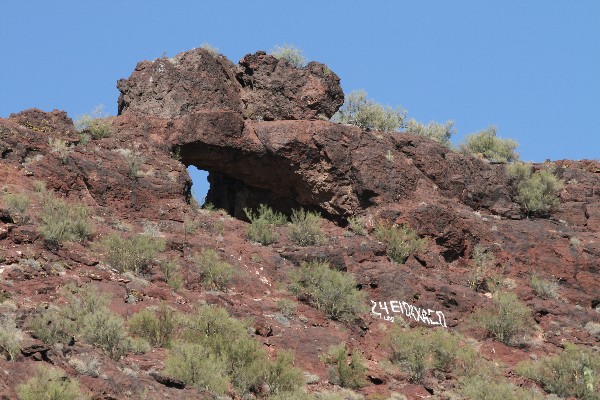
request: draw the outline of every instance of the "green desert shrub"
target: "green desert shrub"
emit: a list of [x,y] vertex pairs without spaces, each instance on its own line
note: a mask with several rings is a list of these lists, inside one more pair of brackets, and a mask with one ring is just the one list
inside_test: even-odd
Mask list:
[[350,217],[348,220],[349,226],[350,228],[355,234],[363,236],[366,235],[367,231],[365,224],[364,218],[360,217]]
[[396,263],[403,264],[411,254],[421,250],[426,246],[426,239],[419,237],[416,232],[409,227],[405,225],[400,226],[396,225],[388,226],[380,223],[376,228],[375,233],[377,239],[385,243],[387,248],[387,253],[390,259]]
[[556,281],[552,281],[541,278],[536,274],[534,273],[531,277],[530,283],[532,288],[537,295],[542,298],[549,299],[551,298],[554,299],[558,297],[558,284]]
[[116,360],[120,359],[123,354],[136,348],[147,347],[132,340],[127,335],[122,318],[114,314],[106,307],[108,303],[108,297],[100,292],[92,285],[77,287],[73,285],[68,285],[61,290],[68,303],[60,308],[50,308],[35,316],[28,323],[36,338],[48,344],[53,344],[57,343],[68,344],[76,337],[80,336],[87,342],[106,351],[110,357]]
[[385,131],[396,131],[403,126],[406,115],[406,113],[403,109],[399,108],[394,109],[388,106],[381,105],[369,99],[365,91],[352,91],[346,98],[343,106],[334,115],[331,120],[338,123],[355,125],[363,129],[371,129]]
[[33,332],[33,336],[45,343],[51,345],[58,343],[67,344],[71,341],[77,330],[76,322],[64,314],[60,309],[52,308],[34,316],[29,322],[29,328]]
[[5,193],[3,196],[3,201],[8,210],[12,214],[24,214],[29,207],[31,202],[29,197],[24,193]]
[[300,246],[310,246],[323,244],[325,241],[325,235],[321,229],[322,219],[319,214],[301,209],[292,211],[291,219],[291,223],[289,227],[289,237],[294,243]]
[[205,42],[200,47],[205,50],[209,52],[212,56],[216,56],[220,54],[220,52],[218,48],[210,44]]
[[514,151],[518,145],[516,141],[509,139],[502,139],[498,137],[496,128],[492,126],[484,130],[467,136],[462,144],[459,146],[461,151],[472,154],[479,155],[493,162],[512,162],[518,160],[518,154]]
[[460,393],[470,399],[493,400],[542,400],[546,398],[537,391],[533,389],[528,389],[516,386],[508,381],[497,368],[489,363],[484,363],[480,361],[477,368],[472,371],[468,376],[461,380]]
[[43,209],[39,215],[40,227],[40,231],[46,240],[51,243],[58,245],[65,241],[77,241],[82,242],[89,238],[93,233],[93,226],[91,222],[89,210],[85,205],[79,204],[69,204],[63,199],[57,197],[51,192],[48,191],[40,193],[40,201]]
[[513,343],[513,339],[518,335],[528,333],[533,325],[530,309],[520,301],[514,293],[496,292],[492,298],[492,304],[488,307],[479,309],[473,316],[475,324],[484,328],[490,336],[503,343],[509,345]]
[[247,217],[251,223],[246,233],[248,240],[262,244],[267,245],[274,243],[278,240],[278,235],[275,229],[275,225],[282,225],[286,223],[287,219],[283,214],[275,212],[269,207],[261,204],[257,212],[256,213],[249,209],[245,208],[244,210]]
[[292,318],[296,312],[297,304],[293,301],[285,298],[280,300],[277,303],[277,307],[279,311],[280,312],[285,316],[288,318]]
[[222,395],[226,393],[230,384],[230,380],[226,372],[227,368],[224,360],[204,346],[200,344],[183,342],[175,344],[165,362],[165,373],[176,378],[180,379],[188,385],[213,392],[217,394]]
[[133,334],[138,336],[148,341],[153,347],[169,347],[172,341],[178,325],[179,318],[177,312],[173,309],[162,302],[157,311],[147,308],[131,316],[128,322],[129,331]]
[[39,366],[36,374],[24,383],[17,386],[17,392],[20,400],[80,400],[88,398],[80,390],[78,380],[67,378],[62,370],[43,366]]
[[55,153],[60,160],[62,164],[66,164],[68,160],[68,157],[72,149],[68,141],[57,138],[49,138],[48,143],[51,149],[51,153]]
[[[62,287],[60,292],[65,298],[67,303],[63,308],[65,314],[75,321],[82,321],[85,316],[99,310],[107,307],[110,301],[109,296],[105,293],[101,292],[95,285],[89,284],[83,285],[79,287],[71,283]],[[80,327],[83,324],[79,323]]]
[[91,114],[83,114],[75,123],[76,128],[83,134],[88,134],[92,139],[96,140],[108,137],[111,135],[111,124],[105,119],[106,115],[103,111],[103,106],[98,106],[93,110]]
[[327,262],[314,261],[310,262],[303,262],[299,268],[291,273],[292,282],[289,289],[298,297],[306,297],[311,305],[322,311],[333,319],[343,321],[354,321],[358,315],[366,310],[366,302],[364,293],[357,289],[357,283],[352,274],[331,269]]
[[474,248],[471,256],[472,262],[472,267],[468,274],[468,286],[477,291],[478,288],[491,289],[492,284],[491,281],[491,275],[490,271],[495,262],[495,257],[488,249],[480,244],[477,244]]
[[112,313],[107,309],[100,309],[90,314],[86,315],[83,321],[84,326],[81,332],[85,341],[92,345],[103,349],[113,359],[119,361],[123,355],[132,350],[133,346],[132,340],[129,337],[125,328],[123,319]]
[[288,350],[283,350],[278,352],[274,360],[268,363],[267,362],[266,376],[265,380],[269,388],[270,399],[277,395],[282,396],[286,394],[290,395],[298,393],[299,389],[303,387],[305,381],[303,372],[299,369],[293,366],[294,358],[293,352]]
[[77,335],[83,327],[86,316],[99,310],[105,309],[109,301],[108,295],[99,292],[95,286],[91,285],[85,285],[78,287],[73,284],[68,284],[61,288],[60,293],[64,296],[67,303],[61,307],[51,307],[36,315],[32,318],[29,324],[30,329],[34,332],[35,337],[48,344],[60,343],[65,344],[69,343],[73,337]]
[[421,328],[403,330],[396,326],[388,333],[387,342],[391,351],[390,361],[398,365],[410,375],[410,379],[415,382],[420,382],[428,371],[434,369],[438,371],[447,373],[452,372],[457,375],[467,374],[471,371],[476,362],[477,353],[461,336],[442,329],[428,330]]
[[331,346],[326,353],[321,356],[322,362],[330,366],[329,373],[329,379],[331,383],[347,388],[357,389],[367,384],[366,377],[367,368],[361,355],[357,350],[350,351],[345,342],[340,344]]
[[196,263],[204,286],[219,290],[224,290],[235,274],[235,268],[228,263],[221,260],[218,254],[213,249],[203,249],[196,259]]
[[273,49],[270,54],[279,59],[283,59],[289,62],[293,67],[300,68],[306,65],[306,58],[301,50],[293,45],[284,44],[282,45],[276,45]]
[[14,361],[15,357],[19,354],[24,335],[22,331],[16,327],[13,318],[9,318],[5,321],[0,322],[0,354],[8,361]]
[[507,173],[516,187],[516,193],[515,200],[527,215],[548,215],[560,202],[557,195],[564,186],[563,181],[554,175],[550,169],[544,169],[534,172],[532,166],[524,163],[517,163],[507,166]]
[[165,250],[165,244],[164,240],[144,234],[140,234],[129,237],[123,237],[119,234],[114,233],[109,235],[102,240],[101,244],[106,250],[106,261],[114,268],[120,272],[131,271],[135,273],[142,273],[146,271],[152,261],[158,253]]
[[173,260],[168,260],[160,263],[160,269],[164,276],[166,284],[176,291],[180,289],[183,285],[183,278],[180,273],[181,266],[175,261]]
[[[174,345],[166,363],[168,372],[172,375],[197,386],[195,382],[206,382],[203,377],[190,378],[192,373],[203,373],[194,365],[201,362],[198,358],[211,360],[215,370],[207,370],[211,375],[216,374],[222,378],[224,382],[231,382],[237,392],[243,395],[262,386],[267,383],[271,394],[283,395],[289,392],[295,392],[303,386],[302,373],[292,366],[293,358],[290,354],[280,353],[274,361],[269,361],[265,352],[257,341],[250,335],[250,322],[231,317],[224,309],[218,307],[202,306],[197,314],[188,316],[183,323],[181,336],[182,342],[191,345],[188,350],[192,355],[188,356],[180,354],[182,345]],[[209,390],[219,393],[225,385],[224,383],[218,388],[209,388]],[[199,385],[206,387],[205,383]]]
[[557,355],[544,357],[534,362],[526,362],[519,365],[517,371],[521,374],[539,383],[545,391],[565,398],[570,397],[586,400],[600,400],[600,355],[593,349],[566,343],[563,352]]
[[411,118],[406,125],[406,133],[414,134],[428,138],[450,147],[451,145],[451,138],[456,132],[453,121],[448,121],[443,124],[431,121],[426,125]]

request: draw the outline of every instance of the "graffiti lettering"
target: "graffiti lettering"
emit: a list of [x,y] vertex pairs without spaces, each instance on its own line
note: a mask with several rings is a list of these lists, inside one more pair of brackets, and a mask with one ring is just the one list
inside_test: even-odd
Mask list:
[[371,300],[371,312],[374,317],[393,322],[395,318],[392,314],[400,314],[419,322],[432,326],[438,326],[447,327],[445,316],[442,311],[437,311],[430,309],[420,308],[404,301],[393,300],[388,302],[378,302]]

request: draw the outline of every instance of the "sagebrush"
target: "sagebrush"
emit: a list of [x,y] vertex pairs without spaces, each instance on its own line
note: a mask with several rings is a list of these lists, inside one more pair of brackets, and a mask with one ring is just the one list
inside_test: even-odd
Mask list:
[[235,268],[225,261],[222,261],[217,253],[211,249],[203,249],[196,258],[196,263],[203,283],[206,287],[218,290],[226,290],[227,285],[235,275]]
[[320,215],[316,213],[301,209],[292,210],[291,223],[289,227],[289,237],[294,243],[300,246],[310,246],[323,244],[325,241],[325,235],[321,229],[322,219]]
[[329,373],[329,379],[331,383],[347,388],[357,389],[367,384],[366,374],[367,370],[363,357],[358,351],[349,349],[345,342],[340,344],[331,346],[326,353],[321,356],[321,361],[330,366]]
[[526,333],[530,331],[534,325],[530,309],[520,301],[514,293],[502,292],[496,292],[492,298],[492,304],[487,307],[479,309],[473,316],[473,319],[476,324],[486,329],[489,335],[501,342],[508,345],[514,344],[513,342],[515,337]]
[[53,400],[83,400],[89,398],[81,392],[81,391],[77,380],[66,377],[63,371],[55,368],[51,368],[43,366],[39,366],[35,375],[25,382],[17,386],[17,392],[20,400],[40,400],[44,399]]
[[93,233],[94,229],[90,219],[90,211],[84,204],[69,204],[63,199],[59,198],[53,193],[49,191],[44,191],[39,193],[39,197],[42,209],[39,215],[40,231],[46,240],[55,245],[59,245],[65,241],[77,241],[82,242],[88,239]]
[[100,245],[106,249],[105,257],[107,262],[114,268],[120,272],[131,271],[135,273],[141,273],[146,272],[152,261],[158,253],[164,251],[165,247],[165,243],[162,239],[152,237],[146,234],[138,234],[128,237],[124,237],[116,233],[112,233],[106,237],[101,241]]
[[410,255],[423,249],[426,244],[426,239],[419,237],[416,232],[406,225],[390,225],[380,224],[376,227],[375,234],[377,239],[385,243],[387,248],[387,253],[390,259],[396,263],[403,264]]
[[273,49],[270,54],[279,59],[283,59],[290,63],[293,67],[300,68],[306,65],[306,58],[303,53],[302,50],[293,45],[287,44],[281,45],[276,45]]
[[411,118],[406,125],[406,132],[412,134],[422,136],[431,139],[449,147],[451,146],[451,138],[456,132],[453,121],[448,121],[443,124],[431,121],[426,125]]
[[600,355],[594,350],[565,342],[564,351],[554,356],[546,356],[535,362],[526,362],[519,365],[517,369],[519,373],[541,384],[544,390],[565,398],[570,397],[586,400],[600,400]]
[[564,186],[564,182],[560,179],[548,168],[539,170],[534,172],[531,165],[523,163],[515,163],[507,166],[507,174],[511,178],[516,189],[515,201],[520,205],[522,209],[528,216],[532,215],[547,216],[561,203],[557,195]]
[[497,136],[497,129],[493,126],[484,130],[467,136],[464,141],[459,147],[461,151],[472,154],[481,156],[489,161],[506,163],[518,160],[519,154],[514,150],[519,146],[517,142],[511,139],[502,139]]
[[355,125],[363,129],[371,129],[385,131],[396,131],[404,125],[404,121],[406,116],[406,112],[400,108],[395,109],[390,107],[381,105],[369,99],[366,92],[361,90],[352,92],[347,96],[343,105],[332,118],[332,122]]
[[351,321],[357,318],[359,314],[366,310],[365,294],[357,288],[357,282],[352,274],[330,268],[328,262],[318,261],[303,262],[299,268],[290,274],[292,281],[289,289],[298,296],[306,297],[311,305],[322,311],[334,320]]
[[268,393],[261,393],[270,397],[279,396],[284,399],[304,388],[303,373],[293,366],[293,357],[291,353],[279,353],[273,362],[269,360],[264,349],[251,335],[249,321],[233,318],[222,308],[210,306],[202,306],[195,315],[189,315],[183,320],[180,341],[174,344],[165,364],[167,373],[191,385],[217,393],[224,393],[231,384],[241,396],[257,391],[261,387],[268,387]]

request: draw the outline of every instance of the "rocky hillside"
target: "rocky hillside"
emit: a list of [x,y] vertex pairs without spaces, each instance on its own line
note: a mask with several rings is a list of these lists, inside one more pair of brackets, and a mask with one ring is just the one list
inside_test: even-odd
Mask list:
[[[550,166],[565,185],[558,195],[560,203],[547,218],[527,217],[516,199],[515,182],[506,174],[506,167],[455,151],[423,137],[361,129],[328,121],[345,99],[336,74],[316,61],[298,69],[261,51],[244,57],[237,65],[202,48],[138,64],[130,77],[119,81],[119,116],[99,120],[80,133],[65,112],[30,109],[0,120],[0,182],[3,192],[0,214],[0,352],[0,394],[6,399],[23,398],[24,387],[45,365],[67,377],[52,383],[78,382],[82,399],[166,399],[237,398],[331,398],[486,398],[475,390],[481,380],[494,393],[494,382],[517,398],[541,398],[548,393],[591,399],[599,398],[596,359],[600,337],[600,163],[593,161],[560,161],[533,166],[536,171]],[[302,381],[288,391],[274,378],[257,379],[244,386],[236,365],[225,368],[230,381],[217,385],[219,373],[203,383],[166,365],[187,357],[183,349],[195,340],[206,348],[211,334],[190,339],[195,316],[208,310],[207,304],[224,308],[235,320],[219,313],[218,321],[248,320],[248,338],[243,327],[230,341],[249,344],[271,369],[282,349],[294,351],[292,374],[302,372]],[[298,224],[265,225],[272,238],[261,245],[248,238],[249,222],[244,209],[258,209],[261,203],[289,217],[298,208],[322,215],[309,220],[310,240],[304,241],[290,233]],[[565,379],[582,390],[561,389],[525,370],[519,362],[530,361],[529,370],[545,364],[550,356],[567,353],[571,343],[582,361],[581,374],[568,372]],[[150,315],[179,314],[168,339],[154,340],[135,326],[143,309]],[[331,308],[309,289],[306,262],[327,264],[340,280],[319,288],[336,304]],[[208,207],[200,209],[191,196],[190,165],[209,171]],[[113,325],[128,345],[122,349],[97,336]],[[347,343],[337,369],[323,354],[338,343]],[[436,350],[444,346],[452,348],[450,361],[440,366]],[[197,368],[204,372],[223,361],[201,352],[209,362]],[[493,322],[517,325],[518,329],[493,327]],[[344,379],[344,366],[356,380]],[[344,287],[354,302],[347,307]],[[326,272],[315,283],[326,283]],[[521,316],[510,314],[524,306]],[[443,343],[433,341],[438,331]]]

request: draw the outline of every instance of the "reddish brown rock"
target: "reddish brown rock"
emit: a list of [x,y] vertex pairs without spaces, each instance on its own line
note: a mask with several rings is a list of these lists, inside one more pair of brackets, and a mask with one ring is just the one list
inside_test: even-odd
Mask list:
[[339,108],[343,104],[344,95],[340,85],[340,78],[325,65],[317,62],[311,62],[304,68],[293,68],[285,59],[278,59],[263,52],[256,52],[245,56],[239,63],[237,70],[237,78],[242,87],[241,95],[244,115],[248,118],[268,121],[273,120],[305,120],[319,118],[329,119]]
[[287,62],[261,52],[245,56],[237,67],[221,55],[200,48],[179,54],[172,58],[164,58],[139,63],[130,78],[120,80],[117,85],[121,93],[119,100],[119,114],[134,113],[169,118],[192,114],[199,111],[210,112],[229,111],[242,112],[246,118],[267,120],[330,118],[343,103],[343,93],[337,76],[322,63],[312,62],[302,68],[295,68]]
[[[64,113],[30,110],[0,120],[0,187],[30,196],[27,225],[13,223],[10,213],[0,210],[0,254],[0,291],[11,299],[2,303],[3,318],[10,319],[29,339],[28,319],[40,310],[65,304],[60,286],[90,282],[111,298],[110,311],[126,320],[140,310],[165,304],[183,313],[194,313],[200,303],[224,306],[232,316],[250,318],[259,343],[271,359],[282,349],[295,350],[295,365],[319,378],[310,391],[329,390],[327,367],[318,359],[331,345],[346,342],[366,357],[371,383],[360,391],[365,396],[394,390],[410,397],[441,395],[458,383],[453,375],[427,374],[425,387],[408,384],[408,374],[383,368],[390,352],[386,338],[393,322],[433,328],[432,322],[416,317],[417,310],[429,310],[451,330],[482,341],[487,333],[472,324],[473,312],[490,304],[491,288],[514,292],[530,309],[536,336],[524,351],[486,340],[481,347],[483,356],[506,364],[505,375],[512,377],[519,360],[558,353],[566,340],[590,347],[596,344],[595,327],[599,323],[600,197],[600,162],[562,160],[551,165],[565,182],[560,205],[548,219],[525,218],[514,200],[514,189],[502,165],[495,165],[455,152],[428,139],[400,133],[365,132],[355,127],[308,119],[332,113],[339,102],[337,78],[317,63],[298,70],[261,52],[245,57],[240,66],[198,49],[173,58],[141,63],[129,79],[121,82],[120,115],[111,119],[112,136],[71,147],[64,160],[51,150],[49,137],[77,143],[72,124]],[[76,338],[75,346],[30,348],[16,363],[1,359],[0,393],[15,399],[14,382],[22,383],[46,357],[97,398],[120,398],[126,393],[153,398],[202,398],[211,396],[162,373],[169,350],[156,348],[145,354],[128,354],[123,360],[111,360],[103,351]],[[300,298],[290,318],[281,316],[279,300],[292,298],[286,289],[297,265],[309,259],[328,259],[332,268],[353,274],[368,303],[386,304],[390,312],[379,317],[365,313],[353,323],[334,322]],[[322,225],[327,241],[320,246],[298,247],[290,240],[286,226],[276,228],[280,240],[273,246],[261,246],[247,241],[243,209],[263,203],[286,212],[301,206],[321,213],[325,218]],[[67,243],[49,252],[39,232],[41,204],[35,188],[37,179],[69,203],[81,202],[89,206],[96,232],[88,243]],[[99,243],[106,234],[134,235],[145,231],[163,238],[168,246],[139,277],[124,276],[111,268]],[[402,264],[392,263],[373,231],[379,222],[411,225],[427,245]],[[195,257],[205,248],[213,249],[237,271],[225,292],[214,291],[202,281]],[[190,204],[191,196],[186,164],[210,171],[209,201],[226,211],[196,211]],[[92,355],[101,361],[99,378],[77,372],[70,361]],[[177,292],[165,284],[162,268],[168,260],[178,265],[181,278]],[[531,286],[532,273],[557,285],[555,296],[540,297]],[[496,260],[478,272],[471,257],[476,244],[488,249]],[[365,237],[344,229],[349,216],[364,217]],[[397,315],[398,302],[406,302],[410,314]],[[490,281],[473,288],[470,280],[479,273],[478,282]]]

